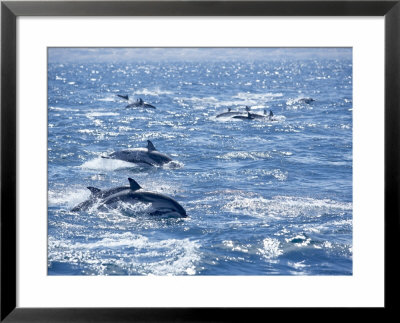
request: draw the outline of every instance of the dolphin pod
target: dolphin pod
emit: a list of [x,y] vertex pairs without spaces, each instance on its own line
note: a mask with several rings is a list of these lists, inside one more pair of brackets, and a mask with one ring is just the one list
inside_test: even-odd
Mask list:
[[267,117],[269,118],[267,119],[272,120],[270,116],[271,116],[272,111],[271,111],[269,116],[267,116],[266,110],[264,110],[264,115],[255,114],[253,113],[247,112],[247,116],[243,115],[236,115],[231,118],[245,120],[251,120],[259,118],[263,118]]
[[[175,200],[165,195],[157,193],[145,191],[141,187],[134,179],[128,178],[130,186],[122,186],[104,190],[94,187],[87,187],[91,192],[90,198],[71,209],[73,212],[89,210],[94,207],[97,209],[114,208],[119,206],[119,201],[133,205],[140,203],[150,204],[150,208],[144,212],[150,215],[165,215],[179,217],[187,217],[185,209]],[[107,156],[102,156],[102,158],[122,160],[128,162],[153,166],[160,166],[172,161],[170,157],[158,151],[150,140],[147,140],[147,148],[135,148],[116,151]],[[258,118],[268,118],[271,122],[273,115],[271,110],[268,115],[265,109],[263,115],[250,112],[251,108],[247,105],[244,112],[234,111],[230,108],[225,112],[218,115],[215,117],[230,117],[234,119],[251,120]],[[146,103],[140,98],[135,102],[126,106],[126,108],[134,107],[151,108],[156,109],[156,107]],[[125,100],[130,100],[128,95],[117,94],[117,96]],[[309,103],[315,100],[311,99],[304,102]]]
[[243,114],[242,112],[238,111],[232,111],[232,109],[230,108],[228,108],[228,111],[220,114],[215,117],[218,118],[223,117],[227,117],[231,116]]
[[109,156],[101,158],[116,159],[121,160],[133,163],[141,164],[142,163],[152,166],[161,166],[173,160],[166,155],[158,151],[150,140],[147,140],[147,148],[137,148],[129,149],[118,151],[111,153]]
[[175,200],[165,195],[157,193],[145,191],[141,187],[136,181],[131,178],[128,178],[130,186],[119,187],[103,190],[93,187],[88,187],[92,194],[89,199],[79,204],[70,210],[73,212],[86,211],[94,207],[98,209],[109,208],[114,208],[118,207],[118,202],[128,203],[132,205],[139,203],[151,204],[150,205],[149,209],[145,211],[146,214],[154,216],[166,215],[170,217],[187,217],[185,209]]
[[234,111],[233,112],[231,108],[228,108],[228,111],[217,115],[216,118],[225,117],[230,117],[234,119],[246,120],[261,119],[266,118],[270,121],[274,121],[273,117],[273,113],[271,109],[268,115],[267,111],[264,108],[263,115],[249,112],[251,111],[251,107],[245,105],[245,109],[247,113],[239,111]]

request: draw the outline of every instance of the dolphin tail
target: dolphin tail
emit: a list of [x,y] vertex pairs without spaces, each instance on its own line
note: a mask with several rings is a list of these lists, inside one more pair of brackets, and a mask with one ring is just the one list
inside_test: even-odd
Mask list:
[[133,191],[137,191],[135,190],[141,189],[141,187],[136,181],[131,178],[128,178],[128,180],[130,184],[130,189]]

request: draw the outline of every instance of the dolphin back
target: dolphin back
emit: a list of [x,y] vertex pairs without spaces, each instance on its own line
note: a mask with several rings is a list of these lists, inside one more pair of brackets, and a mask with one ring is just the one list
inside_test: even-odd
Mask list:
[[186,217],[187,215],[185,210],[178,202],[171,198],[162,194],[155,193],[151,192],[141,191],[136,191],[128,190],[130,191],[125,191],[115,194],[104,200],[102,204],[110,206],[116,203],[120,202],[129,203],[133,204],[141,202],[142,203],[151,204],[151,210],[148,214],[153,215],[171,214],[176,213],[180,217]]
[[129,187],[118,187],[106,190],[102,190],[92,187],[88,187],[92,194],[89,199],[83,202],[82,202],[70,210],[73,212],[84,211],[90,210],[88,209],[92,208],[96,203],[98,203],[103,199],[116,194],[120,192],[126,190],[124,191],[129,190]]
[[117,159],[129,162],[136,163],[143,163],[154,166],[160,166],[173,160],[166,155],[156,150],[149,151],[147,148],[134,148],[136,149],[118,151],[113,153],[108,156],[113,159]]
[[172,215],[180,217],[186,217],[187,215],[185,209],[175,200],[167,196],[162,194],[144,191],[142,190],[140,185],[132,178],[128,178],[130,186],[128,187],[118,187],[106,190],[102,190],[92,187],[88,187],[92,194],[89,199],[79,204],[71,210],[72,212],[88,210],[97,204],[97,208],[100,209],[105,206],[110,207],[118,207],[118,202],[125,202],[133,205],[140,202],[148,204],[151,204],[150,215]]
[[153,151],[149,153],[150,158],[158,165],[161,165],[169,162],[173,160],[172,159],[166,155],[157,151]]

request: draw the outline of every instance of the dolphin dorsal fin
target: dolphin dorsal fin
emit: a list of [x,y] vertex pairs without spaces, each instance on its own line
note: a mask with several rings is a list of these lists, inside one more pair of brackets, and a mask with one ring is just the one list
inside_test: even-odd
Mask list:
[[101,192],[101,190],[97,188],[93,187],[86,187],[91,191],[92,195],[95,195]]
[[130,188],[133,192],[134,191],[141,189],[141,187],[136,181],[131,178],[128,178],[130,184]]
[[149,140],[147,140],[147,147],[149,151],[155,151],[156,149],[152,142]]

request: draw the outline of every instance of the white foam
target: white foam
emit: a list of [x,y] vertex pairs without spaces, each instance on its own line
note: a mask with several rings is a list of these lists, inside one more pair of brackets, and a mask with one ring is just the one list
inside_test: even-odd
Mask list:
[[106,102],[112,102],[116,101],[115,97],[108,96],[110,97],[106,97],[97,99],[97,101]]
[[130,141],[140,141],[142,142],[147,140],[164,139],[172,139],[188,137],[188,135],[183,132],[167,132],[169,133],[158,131],[152,131],[154,132],[136,133],[128,139],[132,140]]
[[49,109],[49,110],[58,111],[71,111],[75,112],[79,111],[78,109],[70,108],[58,107],[54,107],[50,106]]
[[260,102],[258,101],[268,102],[273,100],[273,98],[280,97],[284,96],[283,95],[283,93],[256,93],[244,92],[240,92],[234,97],[244,100],[250,100]]
[[255,193],[240,191],[234,191],[225,193],[224,201],[228,201],[223,205],[222,209],[235,214],[240,214],[265,219],[269,219],[304,216],[311,217],[320,216],[325,213],[342,211],[341,213],[349,212],[352,211],[352,203],[340,202],[327,199],[318,199],[297,197],[277,196],[270,199],[265,198]]
[[87,161],[79,167],[83,169],[94,170],[101,170],[112,171],[114,170],[130,168],[139,167],[137,164],[115,159],[101,158],[97,158],[92,160]]
[[[200,261],[199,244],[197,241],[192,241],[186,238],[181,240],[177,239],[153,240],[142,235],[129,232],[121,233],[106,234],[98,240],[86,243],[78,242],[73,242],[69,240],[57,240],[49,236],[49,261],[76,264],[85,267],[87,272],[93,272],[98,275],[103,275],[112,274],[114,270],[118,272],[122,271],[126,274],[160,275],[192,275],[196,274],[196,264]],[[107,262],[104,258],[104,253],[107,253]]]
[[222,209],[230,212],[235,214],[239,214],[257,217],[264,217],[268,216],[268,205],[270,204],[270,200],[266,199],[262,197],[247,197],[244,193],[239,195],[234,195],[233,198],[222,207]]
[[106,112],[94,111],[84,114],[90,119],[92,119],[96,117],[111,116],[117,116],[120,114],[116,112]]
[[309,267],[310,267],[310,265],[306,265],[304,262],[306,261],[302,260],[304,261],[294,262],[289,261],[288,264],[290,266],[297,270],[303,269]]
[[280,243],[277,239],[269,238],[265,238],[263,241],[263,248],[258,249],[259,253],[265,258],[269,259],[276,258],[282,254],[283,254],[283,250],[280,247]]
[[69,208],[73,207],[86,199],[90,196],[90,191],[86,189],[80,188],[71,188],[59,191],[51,190],[48,191],[48,206],[55,206],[64,205]]
[[152,96],[167,95],[172,95],[173,93],[173,92],[165,90],[161,90],[160,88],[149,89],[145,88],[144,89],[136,91],[135,90],[135,95],[148,95]]
[[254,160],[271,158],[271,156],[269,152],[258,152],[238,151],[233,151],[235,152],[230,152],[222,155],[218,155],[217,158],[220,159],[228,160],[235,159],[250,159]]
[[184,163],[183,163],[179,161],[171,160],[173,161],[171,161],[167,163],[162,166],[165,169],[179,169],[184,167]]

